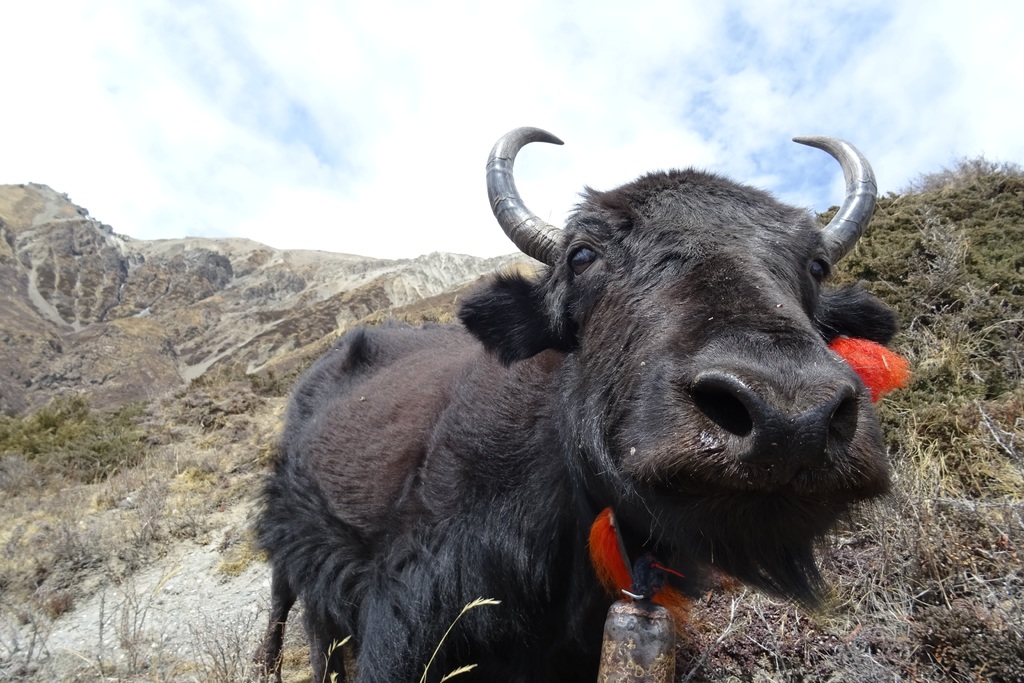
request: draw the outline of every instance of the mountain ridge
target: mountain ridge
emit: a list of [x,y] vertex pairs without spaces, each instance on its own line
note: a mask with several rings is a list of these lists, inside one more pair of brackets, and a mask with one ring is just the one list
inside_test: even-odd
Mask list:
[[283,250],[242,238],[198,238],[141,240],[121,235],[48,185],[0,185],[0,413],[15,414],[42,404],[60,393],[86,391],[98,407],[148,398],[187,383],[215,367],[233,364],[254,373],[277,358],[327,337],[380,310],[392,310],[462,288],[483,275],[528,262],[521,254],[487,258],[437,252],[415,258],[392,260],[313,250]]

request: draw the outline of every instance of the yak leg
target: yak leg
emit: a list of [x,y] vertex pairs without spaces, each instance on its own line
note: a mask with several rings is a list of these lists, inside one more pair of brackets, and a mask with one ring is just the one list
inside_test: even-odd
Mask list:
[[281,670],[283,641],[288,614],[297,599],[283,572],[272,571],[271,586],[271,602],[269,623],[263,639],[253,658],[257,671],[258,680],[265,681],[273,675],[276,683],[282,683]]
[[307,612],[305,621],[309,645],[311,666],[313,671],[312,683],[344,683],[347,679],[346,653],[351,651],[353,644],[348,640],[338,635],[339,629],[331,628],[324,624],[318,624]]

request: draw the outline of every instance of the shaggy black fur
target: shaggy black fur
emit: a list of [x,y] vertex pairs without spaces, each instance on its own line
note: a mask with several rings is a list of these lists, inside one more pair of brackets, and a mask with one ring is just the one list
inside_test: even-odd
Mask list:
[[[650,553],[686,576],[677,587],[696,591],[711,572],[721,572],[778,594],[812,604],[822,592],[813,546],[853,504],[885,492],[889,478],[877,418],[859,378],[825,346],[838,333],[886,341],[893,334],[893,315],[858,286],[827,293],[818,278],[827,268],[819,230],[808,214],[780,204],[764,193],[701,172],[677,171],[647,176],[607,194],[589,191],[563,234],[563,259],[533,283],[515,275],[495,278],[462,303],[461,325],[362,329],[347,334],[304,376],[291,400],[277,463],[264,492],[256,529],[273,568],[272,623],[256,657],[268,674],[276,674],[285,618],[297,598],[304,603],[315,681],[332,672],[344,679],[341,655],[329,645],[349,636],[359,681],[418,681],[436,648],[426,679],[435,682],[458,666],[477,664],[465,681],[594,681],[604,615],[612,599],[599,588],[588,558],[587,533],[598,511],[612,505],[632,554]],[[576,276],[568,260],[582,246],[598,254],[590,267]],[[466,612],[442,644],[443,635],[465,605],[478,597],[501,601]]]

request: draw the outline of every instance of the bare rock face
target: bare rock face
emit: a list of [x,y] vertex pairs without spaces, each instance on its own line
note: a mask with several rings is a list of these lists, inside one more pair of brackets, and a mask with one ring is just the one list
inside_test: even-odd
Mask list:
[[489,259],[438,253],[407,260],[387,260],[324,252],[278,250],[249,240],[193,238],[147,241],[123,237],[47,186],[32,184],[0,186],[0,412],[15,413],[43,404],[59,392],[88,391],[95,405],[109,405],[151,397],[179,386],[217,366],[232,365],[253,373],[292,351],[317,342],[378,311],[409,305],[461,287],[483,275],[528,260],[518,255]]

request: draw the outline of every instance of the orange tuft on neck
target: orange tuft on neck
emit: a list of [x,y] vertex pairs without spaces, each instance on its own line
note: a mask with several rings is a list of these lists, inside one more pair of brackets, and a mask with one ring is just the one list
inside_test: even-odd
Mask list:
[[619,595],[621,590],[628,590],[632,583],[631,572],[620,552],[619,544],[612,520],[612,508],[606,508],[599,513],[591,528],[589,539],[589,547],[592,564],[599,580],[603,587],[610,593]]
[[[606,508],[599,513],[590,530],[589,543],[590,554],[593,567],[602,586],[611,594],[621,598],[623,590],[630,590],[632,583],[631,571],[626,560],[622,555],[613,520],[612,508]],[[677,626],[682,626],[688,619],[690,602],[685,596],[669,586],[665,586],[653,596],[654,601],[670,610],[674,615]]]

